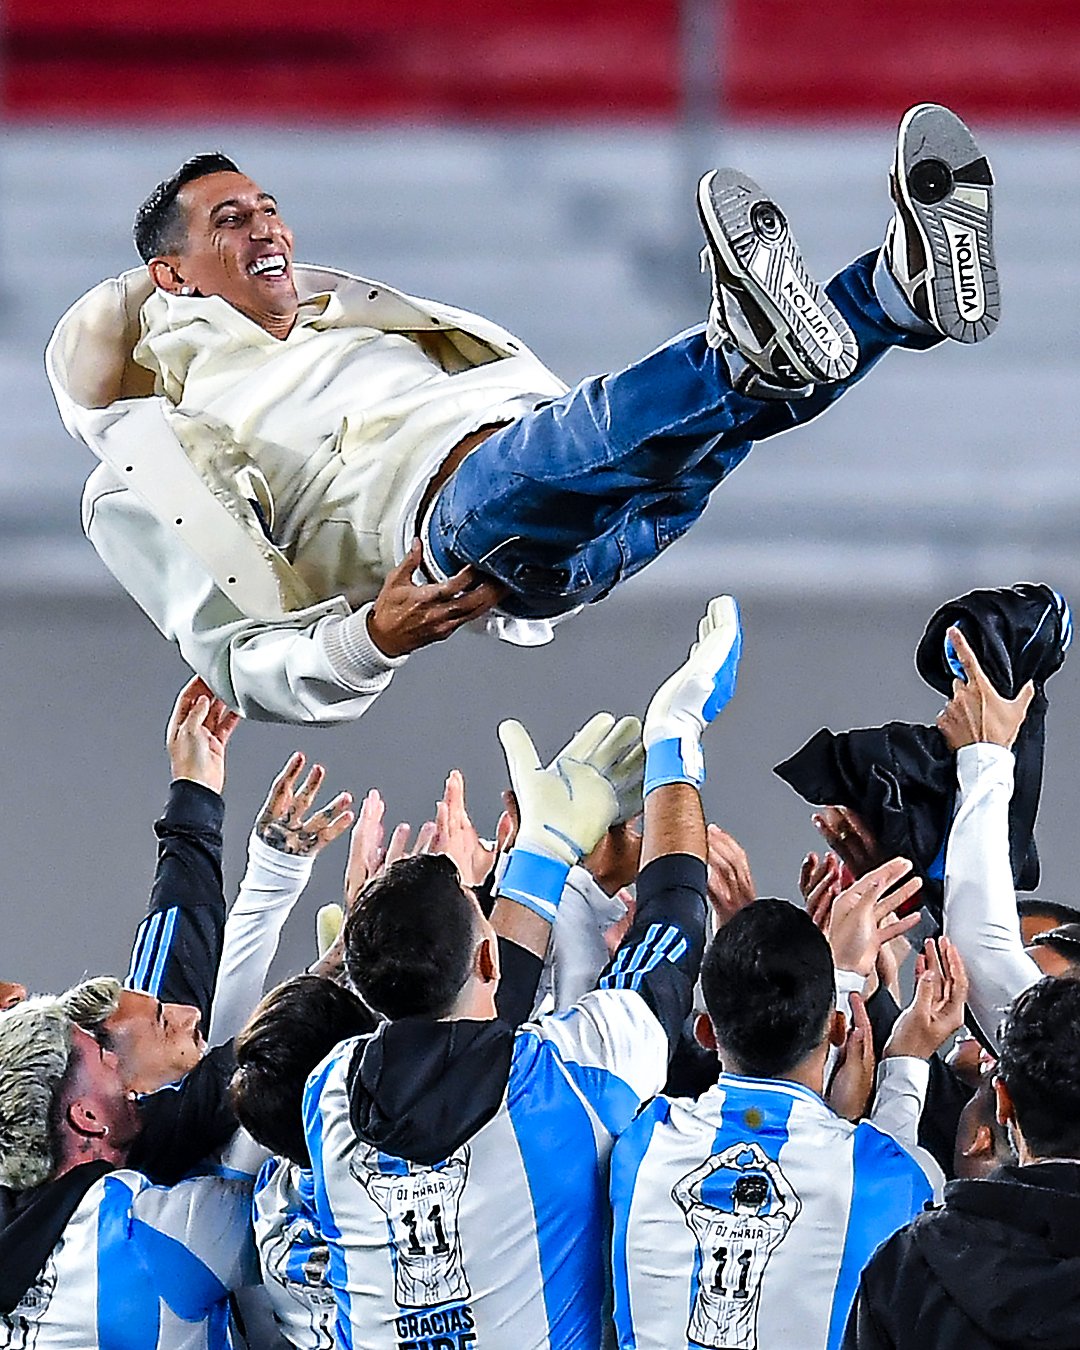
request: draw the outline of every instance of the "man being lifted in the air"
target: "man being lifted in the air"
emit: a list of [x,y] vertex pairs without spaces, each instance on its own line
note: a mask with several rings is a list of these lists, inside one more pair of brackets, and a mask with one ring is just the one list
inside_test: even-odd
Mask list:
[[588,379],[571,392],[518,341],[486,320],[335,271],[293,263],[293,239],[273,199],[222,155],[196,156],[154,191],[137,213],[134,240],[147,267],[96,287],[62,318],[47,352],[48,373],[66,426],[101,459],[84,493],[83,526],[107,566],[216,693],[247,716],[269,720],[332,722],[359,717],[407,654],[484,615],[497,635],[526,646],[550,639],[550,622],[600,597],[652,560],[699,517],[713,489],[760,440],[816,417],[892,346],[929,347],[943,336],[970,343],[989,335],[998,320],[998,288],[991,247],[991,171],[962,122],[944,108],[925,103],[902,120],[892,183],[896,212],[883,247],[846,267],[824,291],[809,277],[782,213],[748,178],[727,169],[705,175],[698,193],[714,296],[707,326],[686,333],[622,372]]

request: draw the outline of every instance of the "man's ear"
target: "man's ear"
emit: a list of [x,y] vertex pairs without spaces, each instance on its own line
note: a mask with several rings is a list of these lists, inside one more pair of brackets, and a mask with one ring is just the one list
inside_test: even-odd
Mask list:
[[476,974],[482,983],[498,983],[500,978],[500,971],[497,944],[494,938],[487,936],[481,943],[477,951],[475,962]]
[[839,1049],[846,1043],[848,1029],[846,1017],[844,1013],[834,1009],[829,1015],[827,1038],[830,1045]]
[[92,1106],[81,1099],[77,1098],[68,1103],[65,1114],[68,1123],[75,1132],[88,1138],[103,1138],[108,1135],[108,1127],[97,1116]]
[[704,1049],[714,1052],[719,1052],[714,1028],[709,1017],[706,1013],[700,1013],[695,1016],[694,1027],[695,1038]]
[[186,284],[178,267],[179,257],[154,257],[147,265],[151,279],[156,287],[171,294],[180,294],[191,293],[185,290]]
[[995,1078],[993,1083],[996,1100],[996,1117],[999,1124],[1006,1128],[1010,1123],[1015,1125],[1015,1107],[1007,1085],[999,1078]]
[[969,1145],[963,1149],[963,1156],[970,1158],[987,1157],[992,1155],[994,1150],[994,1141],[992,1131],[986,1123],[978,1125],[973,1139]]

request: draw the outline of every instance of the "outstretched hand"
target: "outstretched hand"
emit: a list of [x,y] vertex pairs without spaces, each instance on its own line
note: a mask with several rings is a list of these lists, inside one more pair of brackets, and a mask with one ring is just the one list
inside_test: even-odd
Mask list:
[[324,807],[310,814],[326,772],[321,765],[314,764],[304,781],[299,781],[305,762],[304,754],[295,752],[274,780],[255,824],[255,833],[260,840],[277,851],[297,856],[313,857],[347,830],[354,821],[349,792],[339,793]]
[[968,991],[968,976],[959,951],[947,937],[941,936],[936,941],[929,939],[925,942],[924,952],[917,957],[915,990],[911,1002],[900,1014],[893,1027],[884,1051],[885,1057],[908,1056],[928,1059],[962,1026]]
[[756,900],[756,889],[746,852],[735,838],[714,823],[707,826],[707,854],[708,896],[718,927],[724,925],[740,910]]
[[899,919],[893,917],[898,909],[916,894],[922,884],[920,876],[910,876],[912,865],[908,860],[896,858],[878,867],[840,893],[833,902],[827,935],[837,969],[849,970],[867,977],[874,971],[879,950],[882,944],[914,927],[921,917],[919,911]]
[[970,645],[958,627],[951,627],[946,631],[956,657],[967,679],[954,681],[952,698],[935,720],[951,751],[956,751],[965,746],[977,743],[990,743],[1010,748],[1015,741],[1034,695],[1034,684],[1030,681],[1024,685],[1015,699],[1006,699],[994,687],[982,669]]
[[520,814],[516,848],[554,858],[571,865],[593,850],[607,830],[620,818],[620,804],[635,796],[641,781],[644,757],[641,742],[641,724],[637,718],[627,716],[618,721],[609,713],[598,713],[583,726],[547,767],[542,766],[529,734],[519,721],[506,720],[498,728]]
[[704,730],[720,713],[734,695],[743,639],[738,606],[733,597],[724,595],[713,599],[699,624],[697,641],[692,645],[687,660],[658,689],[651,700],[645,717],[643,738],[647,750],[660,742],[671,740],[687,743],[699,740]]
[[854,809],[846,806],[830,805],[813,814],[812,822],[827,844],[848,870],[849,875],[845,882],[859,879],[886,861],[884,852],[868,826]]
[[224,786],[226,751],[229,739],[241,719],[221,700],[215,697],[201,677],[194,677],[181,690],[174,705],[167,728],[165,741],[173,780],[184,779],[197,782],[220,794]]
[[457,867],[463,884],[473,887],[481,886],[493,867],[496,856],[495,851],[484,843],[474,826],[466,808],[464,776],[455,768],[447,777],[442,798],[436,805],[435,830],[430,851],[448,855]]
[[839,1115],[851,1121],[856,1121],[866,1113],[873,1087],[875,1066],[872,1031],[864,1000],[859,994],[853,993],[850,997],[852,1016],[845,1040],[840,1050],[836,1069],[826,1095],[827,1104]]
[[404,560],[387,575],[367,619],[368,632],[376,647],[389,658],[399,657],[447,638],[460,627],[490,610],[506,594],[506,587],[490,578],[485,578],[472,567],[466,567],[444,582],[416,584],[413,577],[422,560],[422,546],[416,539]]

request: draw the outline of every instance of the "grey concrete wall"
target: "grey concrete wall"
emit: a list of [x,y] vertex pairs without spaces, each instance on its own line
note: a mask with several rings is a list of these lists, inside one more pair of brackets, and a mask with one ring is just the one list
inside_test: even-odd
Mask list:
[[[128,232],[134,204],[187,153],[218,145],[237,155],[280,199],[303,257],[329,262],[485,313],[519,332],[568,380],[627,361],[705,313],[689,187],[677,143],[664,128],[525,131],[196,127],[182,130],[6,128],[0,157],[0,705],[5,782],[1,797],[0,971],[48,988],[90,971],[121,968],[152,869],[151,821],[165,793],[162,729],[184,666],[106,574],[78,531],[78,494],[92,461],[61,429],[42,373],[41,352],[56,316],[91,284],[134,263]],[[384,790],[393,816],[416,822],[430,811],[448,768],[465,770],[479,823],[492,824],[502,777],[494,726],[501,715],[520,715],[547,752],[596,707],[638,710],[689,642],[700,608],[713,592],[735,590],[747,614],[748,646],[740,696],[710,740],[709,812],[746,842],[762,889],[789,893],[802,853],[814,843],[807,812],[768,770],[817,728],[932,716],[937,701],[916,679],[910,657],[927,615],[943,598],[973,586],[1043,578],[1080,597],[1076,520],[1080,504],[1074,385],[1080,353],[1074,228],[1080,206],[1080,140],[1075,133],[987,131],[997,172],[1005,313],[999,334],[983,347],[894,356],[820,423],[757,449],[688,538],[617,596],[563,628],[551,649],[522,653],[467,635],[411,661],[367,719],[336,732],[245,726],[236,736],[229,790],[228,871],[238,881],[247,826],[272,774],[296,745],[326,761],[332,785]],[[877,242],[890,212],[884,186],[893,138],[890,127],[790,132],[744,127],[718,135],[715,162],[740,164],[766,184],[788,211],[811,265],[823,274]],[[1068,895],[1077,851],[1072,770],[1080,751],[1074,671],[1055,678],[1042,828],[1047,888]],[[307,961],[315,902],[335,895],[345,852],[342,844],[318,866],[311,900],[288,941],[283,966]]]
[[[0,616],[0,705],[4,776],[0,830],[3,882],[0,888],[0,977],[17,976],[42,989],[65,984],[87,972],[124,971],[132,928],[144,905],[153,863],[152,819],[162,803],[168,773],[161,738],[173,695],[186,676],[181,662],[128,601],[49,605],[8,604]],[[462,768],[477,824],[492,828],[505,778],[494,726],[502,716],[517,715],[530,727],[541,750],[550,753],[593,710],[641,711],[651,691],[681,657],[718,577],[703,571],[682,595],[657,603],[636,583],[563,628],[550,648],[526,653],[466,634],[412,659],[367,718],[335,731],[243,724],[232,742],[227,800],[227,873],[233,889],[240,879],[246,833],[271,777],[295,747],[327,764],[329,785],[361,793],[376,785],[389,801],[388,816],[417,824],[431,813],[447,770]],[[898,718],[930,719],[941,702],[913,672],[913,648],[939,595],[869,602],[854,589],[851,598],[807,604],[752,595],[744,604],[747,645],[737,698],[708,737],[708,813],[743,840],[762,893],[793,894],[799,861],[815,841],[808,810],[769,770],[822,724],[838,729]],[[1052,680],[1046,792],[1039,831],[1046,893],[1076,895],[1075,765],[1080,761],[1080,662]],[[311,959],[316,905],[337,896],[346,850],[341,841],[318,862],[310,891],[287,930],[278,973],[297,969]]]

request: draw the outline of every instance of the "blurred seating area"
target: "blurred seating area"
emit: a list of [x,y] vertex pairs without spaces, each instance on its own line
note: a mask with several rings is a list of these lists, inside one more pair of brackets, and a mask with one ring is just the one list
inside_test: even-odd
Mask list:
[[6,6],[5,107],[9,116],[53,119],[219,117],[248,120],[270,114],[291,118],[534,121],[593,118],[669,118],[680,102],[682,34],[697,12],[715,25],[727,109],[736,116],[779,120],[890,119],[910,100],[914,76],[924,97],[959,106],[972,119],[1075,120],[1080,109],[1080,8],[1071,0],[1045,0],[1018,6],[1010,0],[912,0],[886,5],[873,0],[821,0],[810,7],[787,0],[730,0],[720,5],[674,0],[517,0],[512,6],[485,0],[404,0],[389,6],[373,0],[320,0],[272,8],[249,1],[186,0],[182,6],[149,7],[140,0],[10,0]]

